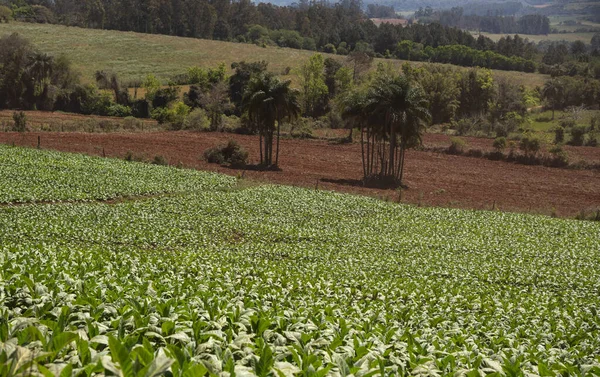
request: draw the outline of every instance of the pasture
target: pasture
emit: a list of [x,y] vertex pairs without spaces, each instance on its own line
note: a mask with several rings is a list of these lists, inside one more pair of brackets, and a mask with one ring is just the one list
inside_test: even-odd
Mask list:
[[[232,62],[266,60],[269,64],[269,70],[286,78],[295,79],[294,70],[298,68],[316,52],[312,51],[275,47],[260,47],[252,44],[248,44],[138,33],[78,28],[59,25],[37,24],[12,22],[7,24],[0,24],[0,35],[16,32],[27,38],[42,51],[52,55],[64,54],[71,59],[76,69],[80,71],[84,82],[92,82],[95,71],[102,70],[116,72],[125,83],[142,80],[147,74],[154,74],[165,83],[173,76],[184,73],[192,66],[214,67],[223,62],[228,69]],[[540,74],[511,71],[493,71],[497,77],[504,77],[529,87],[542,86],[549,76]],[[375,59],[374,68],[378,62],[390,63],[399,68],[406,61],[396,60]],[[345,57],[338,55],[322,54],[341,60]],[[292,70],[285,76],[288,67]],[[411,64],[423,64],[416,62]]]

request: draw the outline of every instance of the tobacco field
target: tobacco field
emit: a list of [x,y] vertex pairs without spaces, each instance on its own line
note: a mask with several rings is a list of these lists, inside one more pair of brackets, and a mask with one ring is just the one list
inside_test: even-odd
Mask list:
[[0,376],[230,376],[357,376],[600,376],[600,223],[510,213],[415,207],[363,197],[291,187],[249,184],[244,180],[217,174],[39,150],[2,146],[0,150],[0,311]]

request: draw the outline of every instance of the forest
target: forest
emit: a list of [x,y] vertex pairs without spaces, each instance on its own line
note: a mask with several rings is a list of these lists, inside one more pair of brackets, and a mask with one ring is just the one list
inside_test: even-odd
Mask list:
[[461,7],[456,7],[449,10],[437,10],[429,12],[421,9],[415,13],[415,17],[424,22],[438,22],[443,25],[465,29],[494,33],[515,34],[528,34],[533,35],[550,33],[550,22],[547,16],[536,14],[529,14],[518,17],[511,15],[502,15],[490,13],[484,15],[474,14]]

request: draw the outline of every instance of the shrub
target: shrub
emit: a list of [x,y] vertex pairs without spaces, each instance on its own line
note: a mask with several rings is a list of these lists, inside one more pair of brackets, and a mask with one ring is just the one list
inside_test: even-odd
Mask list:
[[153,159],[151,163],[155,165],[168,166],[168,161],[164,156],[160,155],[156,155]]
[[107,108],[107,114],[108,116],[119,117],[127,117],[132,115],[132,110],[130,107],[122,105],[116,104],[114,104]]
[[211,148],[204,152],[204,157],[207,162],[212,163],[224,164],[227,163],[233,166],[242,166],[246,165],[248,158],[248,152],[235,141],[231,140],[226,144]]
[[580,146],[584,144],[585,135],[587,130],[586,131],[586,127],[582,126],[575,126],[571,128],[570,133],[571,138],[569,144],[576,146]]
[[292,138],[303,139],[309,139],[314,138],[313,133],[313,131],[310,125],[306,123],[301,123],[298,127],[294,127],[290,130],[290,134]]
[[210,127],[210,121],[206,115],[206,111],[200,108],[195,109],[186,116],[184,124],[184,128],[192,130],[201,131],[208,131]]
[[565,119],[560,121],[560,127],[565,128],[563,129],[574,127],[576,124],[574,120],[572,119]]
[[125,154],[124,159],[125,161],[136,162],[142,162],[144,161],[144,157],[143,156],[134,154],[132,151],[127,151],[126,156]]
[[183,126],[187,115],[189,114],[190,108],[182,102],[178,101],[170,108],[161,107],[157,108],[152,111],[152,118],[158,121],[159,124],[167,123],[171,123],[171,128],[175,130],[180,130]]
[[502,152],[506,147],[507,145],[507,141],[505,137],[498,137],[494,140],[493,145],[494,149],[498,152]]
[[564,142],[565,130],[565,128],[561,126],[558,126],[553,130],[555,135],[554,139],[554,143],[556,144],[560,144]]
[[6,6],[2,5],[0,5],[0,23],[6,22],[7,24],[12,18],[12,12],[10,8]]
[[26,116],[24,112],[20,111],[18,112],[14,112],[13,115],[13,122],[14,120],[13,130],[17,132],[25,132],[26,130]]
[[597,134],[588,134],[588,139],[585,145],[588,146],[594,147],[598,146],[598,143]]
[[541,148],[541,143],[539,139],[535,137],[531,136],[524,136],[519,143],[519,147],[524,153],[528,157],[534,157],[538,153]]
[[329,43],[324,46],[323,47],[323,52],[327,53],[336,54],[337,52],[336,48],[333,44]]
[[569,162],[568,156],[566,152],[567,151],[564,151],[560,145],[555,145],[548,151],[551,153],[552,157],[549,164],[551,166],[560,167],[567,166]]
[[132,130],[143,129],[143,121],[132,116],[127,116],[123,121],[123,128],[127,130]]
[[448,148],[448,153],[453,154],[462,154],[467,144],[463,139],[457,138],[451,138],[450,140],[451,144]]

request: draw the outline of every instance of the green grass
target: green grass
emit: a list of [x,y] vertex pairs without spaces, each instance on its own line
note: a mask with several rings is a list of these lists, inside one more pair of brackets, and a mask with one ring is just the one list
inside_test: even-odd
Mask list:
[[[526,38],[530,41],[537,43],[541,41],[550,41],[557,42],[562,41],[573,42],[577,40],[581,40],[588,44],[590,43],[591,39],[595,33],[591,32],[586,32],[582,33],[562,33],[543,35],[520,35],[524,38]],[[499,40],[502,37],[508,36],[508,35],[512,36],[515,34],[496,34],[484,32],[481,32],[481,34],[490,38],[495,41]],[[478,31],[476,34],[480,34]]]
[[[496,212],[413,207],[344,194],[280,186],[230,186],[228,177],[218,186],[207,184],[185,194],[114,204],[88,203],[0,206],[0,377],[48,371],[61,376],[97,374],[199,376],[235,372],[237,376],[454,375],[600,375],[600,328],[597,321],[600,308],[600,223]],[[29,176],[46,176],[47,160],[64,160],[79,168],[64,171],[71,183],[66,192],[86,187],[87,173],[97,175],[101,187],[113,185],[112,177],[94,169],[91,159],[129,177],[131,169],[124,162],[42,151],[6,148],[4,156],[28,165]],[[39,188],[39,181],[28,180],[16,190],[0,186],[0,196],[28,197]],[[186,172],[182,178],[192,186],[217,177]],[[171,168],[173,175],[184,174]]]
[[[16,32],[29,39],[43,51],[52,55],[66,54],[73,62],[75,67],[81,72],[83,81],[92,82],[93,74],[98,70],[114,71],[123,81],[141,80],[148,74],[154,74],[165,82],[174,75],[184,73],[191,66],[213,67],[224,62],[228,68],[232,62],[241,60],[252,61],[264,60],[269,62],[269,69],[279,75],[288,67],[295,69],[305,62],[315,52],[275,47],[262,48],[255,45],[137,33],[76,28],[57,25],[49,25],[12,22],[8,24],[0,24],[0,35]],[[495,71],[496,76],[506,77],[519,83],[531,87],[543,84],[549,76],[537,74],[518,72]],[[398,60],[386,60],[398,67],[405,62]],[[341,60],[345,57],[325,54]],[[295,79],[293,72],[287,77]],[[385,60],[377,58],[377,62]]]

